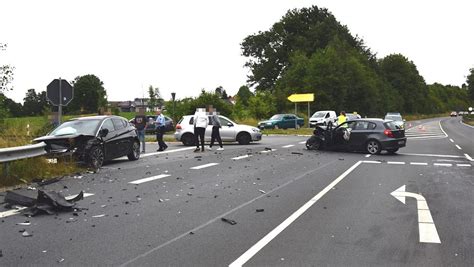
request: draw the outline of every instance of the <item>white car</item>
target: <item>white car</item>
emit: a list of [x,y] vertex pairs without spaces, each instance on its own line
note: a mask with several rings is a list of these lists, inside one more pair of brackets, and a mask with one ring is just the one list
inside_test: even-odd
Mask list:
[[330,122],[334,125],[336,125],[337,121],[337,116],[335,111],[318,111],[313,114],[309,120],[309,123],[310,127],[315,127],[318,125],[322,125],[326,126]]
[[[246,125],[240,125],[232,121],[228,118],[224,116],[219,115],[220,122],[222,127],[220,130],[220,134],[223,142],[237,142],[242,145],[246,145],[253,141],[260,141],[262,137],[262,133],[258,128]],[[176,140],[181,142],[187,146],[195,145],[194,128],[194,115],[186,115],[180,120],[176,126],[176,131],[174,135]],[[205,136],[205,141],[209,142],[211,138],[212,128],[212,120],[210,115],[209,117],[210,123],[206,129]]]

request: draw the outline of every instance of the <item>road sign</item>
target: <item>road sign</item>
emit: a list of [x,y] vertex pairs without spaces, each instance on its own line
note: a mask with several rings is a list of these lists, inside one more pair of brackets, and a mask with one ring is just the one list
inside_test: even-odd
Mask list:
[[62,79],[54,79],[47,87],[47,98],[53,105],[58,106],[67,106],[72,100],[74,96],[73,89],[73,88],[66,80]]
[[310,93],[308,94],[294,94],[290,95],[287,99],[291,102],[295,103],[296,102],[313,102],[314,100],[314,94]]
[[406,204],[406,197],[411,197],[416,199],[417,203],[418,216],[419,234],[419,242],[426,243],[441,243],[440,239],[438,234],[432,217],[425,198],[421,195],[416,193],[406,192],[406,187],[407,186],[403,185],[390,194],[404,204]]

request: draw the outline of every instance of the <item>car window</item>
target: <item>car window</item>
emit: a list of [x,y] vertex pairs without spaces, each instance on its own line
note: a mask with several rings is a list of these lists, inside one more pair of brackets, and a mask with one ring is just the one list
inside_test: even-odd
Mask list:
[[95,135],[96,131],[100,124],[101,120],[96,119],[98,120],[93,119],[95,120],[77,120],[67,121],[62,124],[49,134],[50,135],[57,136],[74,134]]
[[376,124],[371,122],[369,122],[368,129],[370,130],[374,130],[376,128]]
[[330,117],[330,113],[327,113],[325,117],[325,118],[329,118]]
[[192,116],[189,121],[189,124],[192,125],[194,124],[194,117]]
[[399,124],[393,121],[392,122],[388,122],[384,123],[384,124],[387,129],[394,130],[399,130],[403,128],[401,127],[404,127]]
[[230,123],[232,123],[230,121],[224,118],[220,117],[219,117],[221,124],[222,125],[226,126]]
[[369,122],[363,121],[357,121],[355,124],[355,126],[353,130],[367,130],[369,125]]
[[115,131],[115,128],[113,123],[111,119],[106,119],[108,120],[105,120],[103,124],[101,129],[108,129],[110,133],[111,132]]
[[113,120],[112,118],[113,124],[115,129],[118,130],[125,128],[125,126],[122,121],[123,120],[119,119],[114,118]]

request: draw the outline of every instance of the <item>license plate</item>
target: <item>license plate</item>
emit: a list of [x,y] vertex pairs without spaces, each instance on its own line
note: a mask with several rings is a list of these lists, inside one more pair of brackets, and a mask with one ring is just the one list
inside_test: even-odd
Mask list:
[[405,144],[405,141],[398,141],[398,144],[401,145]]
[[52,164],[57,164],[58,163],[58,159],[56,158],[50,158],[46,159],[47,163]]

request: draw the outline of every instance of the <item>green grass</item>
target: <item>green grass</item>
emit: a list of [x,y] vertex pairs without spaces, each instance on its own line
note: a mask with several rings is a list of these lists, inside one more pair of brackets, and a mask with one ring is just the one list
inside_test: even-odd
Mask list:
[[445,117],[449,116],[449,113],[442,113],[440,114],[411,114],[403,115],[402,113],[402,117],[407,121],[414,121],[418,120],[434,118],[441,117]]
[[468,115],[464,115],[463,114],[462,119],[464,123],[469,125],[474,126],[474,115],[470,114]]

